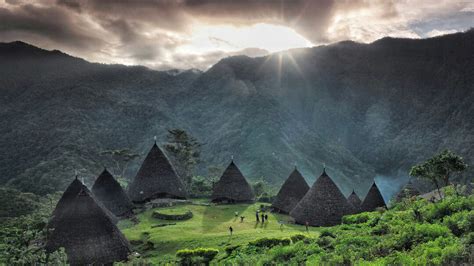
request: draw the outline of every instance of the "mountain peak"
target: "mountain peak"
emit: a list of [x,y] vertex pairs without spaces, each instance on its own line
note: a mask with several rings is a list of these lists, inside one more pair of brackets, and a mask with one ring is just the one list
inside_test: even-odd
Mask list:
[[19,40],[11,42],[0,43],[0,56],[6,58],[12,58],[16,59],[25,58],[35,58],[49,56],[60,56],[66,58],[73,58],[78,59],[67,54],[59,50],[47,50],[30,44]]

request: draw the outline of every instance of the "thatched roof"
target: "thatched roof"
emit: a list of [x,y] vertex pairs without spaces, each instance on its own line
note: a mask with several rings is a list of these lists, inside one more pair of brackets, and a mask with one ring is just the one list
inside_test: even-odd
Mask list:
[[144,161],[132,183],[130,185],[128,191],[129,197],[134,202],[142,203],[157,198],[174,198],[183,199],[187,197],[187,193],[183,183],[176,173],[166,156],[155,143],[149,152]]
[[406,185],[400,190],[394,198],[395,202],[399,202],[400,201],[404,198],[410,198],[414,196],[417,196],[421,194],[419,190],[415,187],[411,179],[410,179]]
[[[59,215],[61,211],[67,209],[75,198],[78,193],[83,189],[90,192],[88,188],[76,177],[70,184],[66,189],[57,204],[52,214],[52,218],[51,219],[50,224],[53,224]],[[118,218],[111,212],[98,200],[96,200],[98,204],[103,210],[106,214],[113,222],[115,225],[118,221]]]
[[57,216],[48,224],[49,234],[47,238],[46,251],[52,252],[62,247],[64,247],[68,257],[68,262],[73,265],[98,264],[111,264],[112,262],[126,260],[131,251],[129,243],[104,210],[97,202],[86,187],[82,186],[81,190],[76,195],[67,195],[69,198],[66,205],[58,205],[55,211]]
[[236,165],[232,161],[222,175],[219,181],[215,184],[213,188],[213,192],[211,198],[213,202],[221,202],[225,201],[232,202],[248,202],[253,201],[255,197],[253,191],[251,187]]
[[384,200],[377,186],[374,181],[374,183],[369,190],[364,200],[361,205],[361,210],[362,212],[373,211],[377,208],[380,207],[385,207],[386,209],[386,205]]
[[274,201],[273,200],[272,208],[284,213],[289,213],[304,196],[309,189],[309,187],[303,176],[300,173],[295,167],[294,171],[290,175],[284,183],[280,189]]
[[132,210],[133,206],[129,198],[121,186],[110,173],[105,169],[99,176],[96,180],[91,190],[96,198],[110,211],[117,216],[122,216],[130,214]]
[[358,213],[360,210],[362,201],[361,200],[357,194],[356,194],[354,190],[353,190],[351,194],[349,195],[348,199],[349,205],[350,203],[353,209],[353,213]]
[[327,174],[325,170],[302,199],[290,213],[290,216],[294,218],[297,223],[302,224],[308,223],[313,226],[329,226],[336,225],[341,223],[342,216],[351,213],[351,207],[347,200],[337,186]]

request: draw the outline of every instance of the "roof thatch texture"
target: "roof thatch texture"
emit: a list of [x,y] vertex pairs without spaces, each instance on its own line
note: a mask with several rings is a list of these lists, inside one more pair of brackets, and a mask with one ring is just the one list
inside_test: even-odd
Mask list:
[[296,168],[289,176],[280,189],[271,207],[283,213],[289,213],[304,196],[309,189],[308,185],[304,178]]
[[76,195],[68,195],[68,199],[67,204],[62,204],[57,206],[55,219],[51,221],[48,227],[50,231],[47,238],[46,251],[52,252],[62,247],[64,247],[68,257],[68,262],[72,265],[101,264],[110,264],[116,261],[126,260],[131,251],[129,243],[107,214],[105,213],[103,208],[97,204],[97,202],[84,185]]
[[253,191],[251,187],[236,165],[232,161],[222,175],[219,181],[214,185],[212,194],[211,199],[214,202],[227,202],[231,203],[236,202],[249,202],[254,201],[255,197]]
[[294,218],[297,224],[306,224],[306,221],[309,225],[316,226],[330,226],[340,224],[343,216],[347,214],[351,213],[352,209],[346,198],[324,170],[322,174],[307,193],[290,213],[290,216]]
[[399,202],[404,198],[409,198],[420,195],[421,194],[419,190],[415,187],[411,179],[397,194],[394,199],[396,201],[394,202]]
[[187,193],[184,185],[182,181],[178,176],[167,158],[160,148],[155,143],[149,152],[144,161],[136,176],[128,189],[128,195],[133,202],[142,203],[158,198],[174,198],[183,199],[187,198]]
[[361,200],[357,194],[356,194],[354,190],[353,190],[351,194],[349,195],[348,199],[347,199],[349,203],[352,207],[353,211],[353,213],[357,213],[360,212],[361,206],[362,201]]
[[370,189],[369,190],[364,200],[361,205],[361,211],[363,212],[374,211],[377,207],[382,207],[386,208],[386,205],[384,200],[377,186],[374,182]]
[[130,214],[132,212],[132,208],[134,207],[129,198],[121,186],[110,173],[107,169],[105,169],[99,176],[96,180],[91,190],[96,198],[109,210],[117,216],[122,216]]
[[[51,226],[54,222],[59,215],[61,211],[67,209],[68,207],[75,198],[78,193],[83,189],[90,192],[88,188],[76,177],[70,184],[66,189],[63,194],[52,213],[51,221],[49,223]],[[118,221],[118,218],[110,211],[98,200],[96,199],[97,203],[103,210],[106,214],[112,221],[115,225]]]

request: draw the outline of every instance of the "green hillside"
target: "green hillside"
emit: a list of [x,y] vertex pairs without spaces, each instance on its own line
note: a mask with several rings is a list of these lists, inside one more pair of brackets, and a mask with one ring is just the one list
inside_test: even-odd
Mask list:
[[[311,227],[307,233],[304,226],[287,224],[289,216],[269,213],[269,221],[263,225],[255,222],[255,212],[261,204],[217,205],[210,206],[188,205],[158,209],[169,213],[181,213],[191,210],[194,215],[192,219],[184,221],[171,221],[154,219],[151,214],[157,209],[149,210],[137,216],[139,221],[136,225],[128,220],[120,222],[120,227],[135,249],[142,256],[138,259],[142,262],[161,263],[177,263],[181,260],[175,256],[178,250],[192,250],[200,248],[215,249],[219,252],[211,262],[220,265],[272,265],[288,264],[297,265],[303,263],[310,265],[324,264],[397,265],[439,265],[467,263],[471,265],[474,261],[472,254],[474,241],[474,195],[466,196],[457,195],[452,187],[446,189],[446,198],[436,203],[432,203],[422,199],[407,199],[386,211],[368,212],[344,217],[342,225],[331,227]],[[190,259],[195,263],[202,262],[202,257],[194,256]],[[235,215],[235,211],[246,217],[243,223]],[[231,237],[228,230],[230,225],[235,229]],[[173,223],[162,227],[153,227],[153,225]],[[279,221],[285,221],[284,227],[280,229]]]
[[[131,242],[133,251],[140,253],[132,255],[126,265],[141,265],[138,263],[165,263],[178,264],[181,260],[175,254],[192,254],[211,255],[213,265],[301,265],[335,264],[360,265],[472,265],[474,261],[474,195],[465,196],[460,189],[457,193],[450,187],[445,190],[445,198],[435,203],[422,199],[406,199],[387,210],[344,216],[342,225],[331,227],[311,227],[307,233],[304,226],[286,224],[280,229],[279,220],[287,221],[287,216],[269,213],[269,221],[263,225],[255,223],[255,211],[260,207],[260,203],[232,205],[204,205],[207,200],[193,200],[194,204],[148,210],[137,215],[137,219],[123,220],[119,223],[119,228]],[[66,258],[64,253],[56,253],[47,257],[41,244],[47,237],[45,225],[60,195],[58,194],[39,198],[32,213],[0,220],[0,264],[11,265],[39,263],[50,264],[63,264]],[[159,220],[152,217],[154,210],[167,214],[177,214],[184,213],[189,210],[193,212],[193,218],[184,221],[166,220]],[[193,263],[203,262],[203,258],[199,256],[187,257]],[[244,222],[240,224],[240,218],[235,216],[236,211],[245,217]],[[234,227],[233,236],[229,235],[228,226]],[[170,224],[166,226],[156,225]]]
[[[161,220],[153,218],[152,214],[156,209],[149,210],[137,216],[139,223],[135,224],[129,220],[121,221],[119,227],[134,246],[137,251],[152,262],[160,262],[174,260],[174,255],[178,249],[192,249],[201,247],[210,248],[217,248],[223,254],[226,247],[245,244],[256,239],[264,237],[276,237],[281,238],[303,233],[309,237],[317,237],[319,229],[311,227],[308,233],[304,226],[288,224],[288,216],[267,212],[269,220],[264,223],[256,223],[255,213],[260,207],[260,202],[255,204],[219,205],[206,206],[198,205],[187,205],[158,209],[160,212],[173,210],[178,213],[189,210],[193,212],[193,216],[190,220],[180,221]],[[160,227],[153,227],[153,225],[166,224],[175,223],[176,224]],[[235,231],[231,237],[228,229],[231,225]],[[244,222],[240,223],[240,216],[245,216]],[[284,225],[280,228],[279,221],[284,221]],[[234,215],[238,211],[238,218]]]

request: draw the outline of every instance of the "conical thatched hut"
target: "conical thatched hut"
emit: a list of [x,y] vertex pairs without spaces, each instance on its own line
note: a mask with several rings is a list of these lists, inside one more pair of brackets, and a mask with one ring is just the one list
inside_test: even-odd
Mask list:
[[394,198],[395,202],[399,202],[404,198],[409,198],[420,195],[421,194],[419,190],[415,187],[411,179],[409,181]]
[[341,223],[342,216],[351,213],[351,207],[347,200],[337,186],[327,174],[325,170],[307,193],[290,213],[290,216],[295,219],[296,223],[303,224],[309,223],[307,224],[314,226],[329,226],[336,225]]
[[381,207],[385,207],[386,209],[386,205],[384,200],[375,182],[374,182],[361,205],[361,211],[363,212],[374,211],[376,208]]
[[187,192],[183,183],[176,173],[166,156],[155,143],[149,152],[137,174],[133,181],[129,187],[128,192],[130,199],[134,202],[141,203],[158,198],[170,198],[185,199],[187,196]]
[[304,196],[309,189],[309,187],[303,176],[300,173],[295,167],[294,171],[290,175],[284,183],[278,193],[272,205],[272,208],[280,212],[288,214]]
[[356,213],[360,212],[361,204],[362,202],[358,195],[356,194],[354,190],[353,190],[351,194],[349,195],[348,199],[347,199],[349,203],[352,207],[353,209],[353,213]]
[[213,188],[213,192],[211,198],[212,202],[230,203],[243,202],[250,202],[254,201],[255,197],[253,191],[251,187],[236,165],[232,161],[222,175],[219,181],[215,184]]
[[[76,177],[66,189],[57,204],[52,214],[52,218],[51,219],[50,224],[53,224],[58,216],[60,216],[60,211],[68,208],[68,207],[75,198],[78,193],[83,189],[89,192],[88,188]],[[111,212],[98,200],[96,200],[99,207],[103,209],[103,210],[115,225],[118,221],[118,218]]]
[[46,248],[46,252],[52,252],[62,247],[64,247],[68,257],[68,262],[72,265],[101,264],[111,264],[116,261],[126,260],[131,251],[129,243],[102,208],[97,202],[84,185],[76,195],[65,195],[68,197],[67,204],[58,205],[55,211],[56,215],[52,221],[48,224],[49,231],[47,239]]
[[96,198],[109,210],[116,216],[123,216],[130,215],[132,211],[133,205],[125,192],[120,185],[110,173],[107,169],[105,169],[99,176],[96,180],[91,190]]

